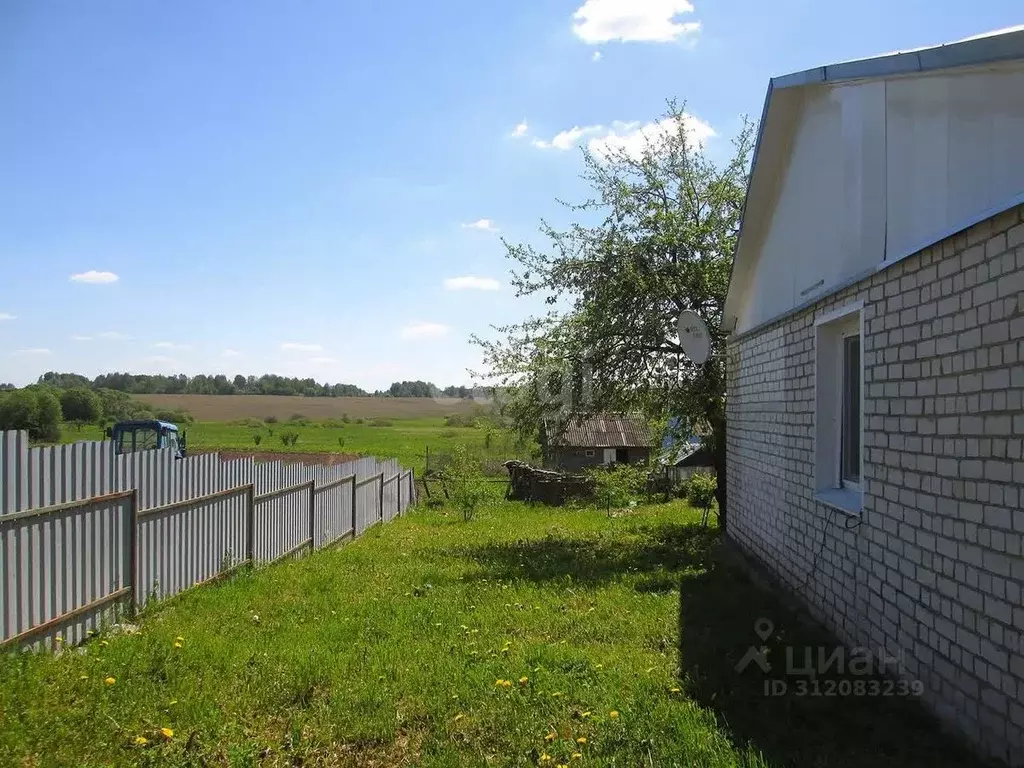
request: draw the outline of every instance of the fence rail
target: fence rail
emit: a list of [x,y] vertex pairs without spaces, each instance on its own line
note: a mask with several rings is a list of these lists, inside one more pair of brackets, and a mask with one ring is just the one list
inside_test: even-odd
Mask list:
[[228,573],[245,563],[263,564],[356,537],[371,526],[400,516],[415,500],[414,477],[394,460],[380,461],[371,457],[330,467],[297,463],[255,463],[252,458],[223,462],[217,453],[176,460],[166,449],[116,456],[110,442],[87,442],[60,446],[30,447],[25,432],[0,432],[0,571],[5,575],[0,590],[0,649],[35,641],[79,642],[119,609],[135,610],[153,599],[164,599]]

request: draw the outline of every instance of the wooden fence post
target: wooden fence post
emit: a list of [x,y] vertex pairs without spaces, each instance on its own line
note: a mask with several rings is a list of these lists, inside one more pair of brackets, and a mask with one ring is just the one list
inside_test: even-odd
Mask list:
[[353,540],[357,535],[357,483],[356,474],[353,472],[352,479],[352,495],[351,499],[352,507],[352,532]]
[[250,565],[255,566],[255,484],[250,484],[247,489],[246,498],[246,558]]
[[139,602],[138,597],[138,515],[139,497],[138,488],[132,490],[129,514],[130,524],[128,548],[129,546],[129,557],[127,579],[127,585],[130,589],[130,615],[133,615]]
[[379,520],[383,520],[384,514],[384,510],[383,506],[384,500],[384,474],[383,470],[380,475],[380,479],[381,485],[380,484],[379,503]]
[[311,552],[316,550],[316,520],[315,497],[315,480],[309,481],[309,528],[310,548]]

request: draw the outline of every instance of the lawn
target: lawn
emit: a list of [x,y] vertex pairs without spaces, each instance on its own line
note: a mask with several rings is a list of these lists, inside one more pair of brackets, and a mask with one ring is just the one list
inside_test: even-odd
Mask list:
[[758,616],[772,619],[777,633],[770,642],[817,646],[827,639],[797,620],[721,553],[718,532],[695,525],[699,515],[680,503],[646,507],[613,518],[596,510],[556,510],[498,501],[468,523],[452,512],[423,508],[348,545],[195,590],[141,618],[139,633],[95,637],[80,653],[11,655],[0,659],[0,753],[12,765],[453,766],[813,766],[827,767],[974,765],[961,749],[938,734],[916,702],[902,697],[766,698],[760,671],[734,672],[734,666],[755,639],[752,627]]
[[[387,419],[385,426],[374,426],[368,421],[343,423],[335,420],[298,425],[285,422],[255,426],[225,422],[197,422],[186,428],[189,449],[196,451],[222,450],[245,451],[270,451],[292,453],[325,452],[371,455],[381,459],[396,458],[405,466],[423,472],[428,447],[434,455],[450,452],[456,444],[468,445],[476,454],[492,458],[492,465],[509,458],[528,458],[531,447],[518,445],[516,440],[506,432],[487,427],[447,427],[444,418],[404,419]],[[95,427],[78,428],[66,426],[62,435],[62,442],[102,439],[102,429]],[[281,440],[281,434],[293,430],[300,436],[294,446],[285,446]],[[254,435],[261,436],[258,447],[253,439]]]
[[310,419],[319,420],[332,418],[339,419],[346,415],[352,418],[440,418],[452,413],[467,414],[482,406],[471,399],[433,398],[345,397],[334,398],[266,395],[205,395],[135,394],[135,398],[153,406],[155,410],[170,409],[184,409],[200,421],[230,421],[245,418],[261,419],[272,416],[283,422],[294,414],[299,413]]

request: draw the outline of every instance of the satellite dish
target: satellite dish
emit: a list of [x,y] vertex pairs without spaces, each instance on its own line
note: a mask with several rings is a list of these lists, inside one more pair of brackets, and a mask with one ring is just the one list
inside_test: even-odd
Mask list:
[[699,365],[706,361],[710,352],[710,336],[706,325],[700,316],[691,310],[687,310],[680,314],[677,325],[679,343],[687,357],[693,362]]

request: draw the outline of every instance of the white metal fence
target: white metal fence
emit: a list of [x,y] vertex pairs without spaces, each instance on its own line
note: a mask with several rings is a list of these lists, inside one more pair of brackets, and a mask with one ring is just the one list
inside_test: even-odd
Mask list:
[[109,441],[30,448],[26,432],[0,432],[0,571],[5,576],[0,592],[0,648],[38,640],[79,642],[116,606],[142,607],[148,600],[167,598],[246,563],[265,564],[306,549],[315,549],[362,534],[367,528],[401,514],[415,501],[414,477],[394,460],[380,461],[371,457],[333,466],[256,462],[251,458],[223,461],[217,453],[178,459],[167,449],[116,456]]

